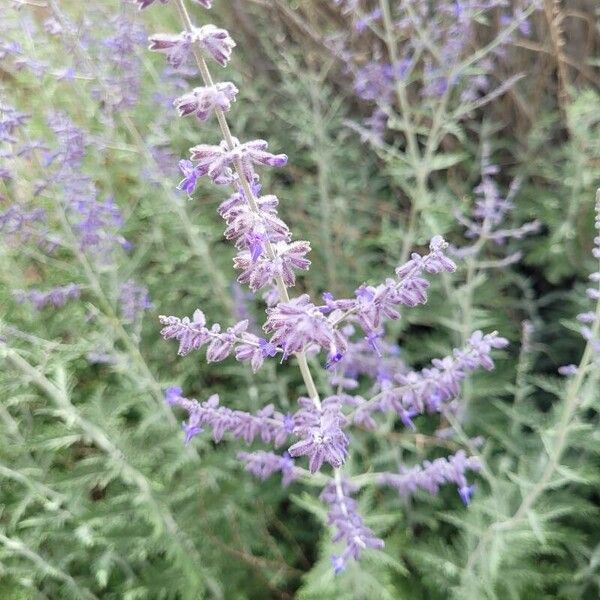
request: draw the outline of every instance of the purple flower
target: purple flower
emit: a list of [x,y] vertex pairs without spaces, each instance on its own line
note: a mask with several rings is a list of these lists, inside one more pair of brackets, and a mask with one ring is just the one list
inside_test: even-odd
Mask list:
[[124,322],[129,324],[138,322],[143,312],[151,308],[152,304],[150,301],[147,288],[139,284],[132,280],[129,280],[121,285],[119,300],[121,312]]
[[189,444],[193,438],[203,431],[202,428],[197,425],[189,423],[182,423],[182,428],[185,434],[185,438],[184,441],[185,445]]
[[217,83],[211,87],[199,87],[195,88],[190,92],[178,98],[173,102],[181,117],[193,114],[201,121],[206,121],[212,112],[217,108],[225,112],[229,111],[238,91],[236,87],[230,82]]
[[473,485],[464,485],[458,488],[458,492],[461,499],[467,507],[470,502],[471,496],[476,487],[473,483]]
[[189,431],[190,439],[199,432],[203,426],[211,428],[213,440],[217,442],[221,441],[225,433],[231,433],[235,438],[242,439],[249,444],[258,437],[264,442],[279,446],[285,442],[288,436],[283,424],[283,415],[275,410],[273,405],[267,405],[255,414],[237,410],[233,410],[219,405],[219,397],[216,393],[202,403],[195,400],[177,396],[173,391],[169,397],[171,404],[181,407],[188,412],[189,418],[185,425],[186,439]]
[[170,65],[176,68],[180,67],[188,58],[193,44],[197,44],[201,48],[219,64],[224,67],[229,60],[235,44],[227,31],[209,24],[198,28],[194,28],[191,32],[186,31],[176,34],[155,34],[149,38],[149,50],[164,53]]
[[199,175],[191,161],[187,160],[179,160],[179,168],[185,178],[178,184],[178,189],[185,191],[189,196],[194,192]]
[[165,402],[170,405],[175,405],[178,399],[182,397],[183,392],[181,387],[177,386],[171,386],[165,390]]
[[302,438],[288,449],[289,454],[294,457],[307,455],[309,459],[309,469],[311,473],[317,472],[325,461],[335,468],[342,467],[348,452],[349,439],[341,429],[347,422],[341,411],[341,405],[337,397],[324,398],[320,409],[310,398],[299,398],[301,408],[296,414],[294,420],[295,424],[294,434]]
[[310,244],[305,241],[296,241],[291,243],[279,242],[272,245],[274,258],[267,256],[263,253],[254,260],[250,250],[240,252],[234,259],[234,267],[241,271],[237,281],[247,284],[254,291],[275,283],[277,277],[281,277],[286,287],[294,286],[296,278],[294,270],[307,270],[311,262],[304,257],[310,250]]
[[187,59],[191,49],[192,39],[190,33],[185,32],[177,34],[155,34],[149,37],[149,50],[159,52],[166,55],[167,60],[170,65],[175,68],[179,68]]
[[451,483],[456,484],[462,501],[466,504],[469,502],[474,486],[469,486],[466,479],[466,470],[478,471],[480,467],[479,460],[475,457],[467,457],[464,451],[460,450],[453,456],[446,458],[439,458],[432,461],[426,461],[421,465],[403,469],[399,474],[386,473],[379,475],[378,484],[393,487],[403,497],[413,495],[419,488],[432,494],[437,494],[441,485]]
[[285,488],[298,477],[294,468],[294,462],[287,452],[280,456],[271,452],[260,451],[251,453],[243,452],[238,453],[238,458],[246,464],[245,470],[262,480],[265,480],[277,472],[281,472],[283,476],[282,483]]
[[207,362],[219,362],[226,359],[234,351],[237,361],[250,361],[253,371],[257,371],[263,363],[266,357],[275,355],[279,350],[276,346],[263,340],[262,343],[259,337],[247,331],[248,325],[248,320],[243,320],[222,332],[219,324],[214,324],[211,328],[207,328],[204,313],[199,309],[194,312],[192,319],[185,317],[181,319],[177,317],[160,315],[159,319],[162,325],[161,334],[164,339],[176,339],[179,343],[178,355],[184,356],[194,350],[207,346]]
[[412,420],[417,414],[440,412],[449,409],[449,401],[458,396],[460,392],[460,385],[468,373],[480,367],[488,369],[494,368],[491,356],[492,349],[505,347],[508,342],[494,333],[484,335],[478,331],[473,334],[464,349],[455,349],[451,356],[433,360],[431,366],[418,371],[407,371],[395,373],[392,377],[383,378],[379,383],[379,392],[364,405],[358,405],[354,415],[354,423],[363,422],[370,424],[367,412],[390,411],[396,412],[405,426],[413,428]]
[[193,41],[198,43],[220,66],[225,67],[230,59],[232,51],[236,44],[226,30],[218,28],[212,24],[208,24],[198,28],[194,28],[193,34]]
[[230,149],[224,140],[218,145],[201,144],[190,148],[192,162],[196,161],[196,167],[200,175],[206,175],[215,183],[220,185],[233,183],[234,179],[232,165],[235,161],[241,166],[243,174],[249,183],[254,180],[253,165],[257,164],[266,166],[281,167],[287,163],[287,158],[285,154],[274,155],[266,151],[268,144],[263,140],[255,140],[241,144],[237,138],[233,138],[234,148]]
[[330,322],[310,300],[306,293],[286,303],[280,303],[274,307],[267,309],[268,317],[264,327],[265,331],[273,334],[270,342],[283,349],[284,357],[303,350],[311,343],[335,353],[337,349],[343,351],[345,347],[345,341],[342,335],[333,328]]
[[61,307],[65,305],[68,300],[76,299],[80,298],[81,288],[80,284],[69,284],[57,287],[44,291],[36,289],[22,290],[18,290],[12,291],[16,301],[20,303],[28,302],[37,310],[42,310],[48,306]]
[[343,542],[345,551],[339,556],[332,556],[332,563],[334,572],[338,573],[344,570],[349,559],[358,560],[364,550],[369,548],[380,549],[384,547],[384,543],[382,539],[376,537],[372,530],[365,526],[362,518],[357,511],[357,502],[350,496],[356,489],[345,481],[336,480],[328,484],[323,490],[319,498],[329,506],[328,517],[328,523],[337,530],[333,537],[333,542]]
[[241,193],[236,192],[219,206],[218,212],[224,219],[227,224],[225,235],[228,240],[233,240],[238,250],[249,250],[254,263],[263,252],[267,240],[273,243],[280,242],[290,242],[291,234],[287,226],[277,215],[276,207],[278,203],[277,198],[272,195],[260,197],[256,199],[257,212],[251,209]]
[[569,365],[564,365],[559,367],[558,369],[558,373],[563,376],[572,376],[576,374],[577,372],[577,366],[574,364],[567,364]]

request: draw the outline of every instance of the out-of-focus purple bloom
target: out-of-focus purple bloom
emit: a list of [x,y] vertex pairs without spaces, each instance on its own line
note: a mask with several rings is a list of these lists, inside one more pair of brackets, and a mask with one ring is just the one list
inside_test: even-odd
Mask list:
[[171,386],[165,390],[165,402],[170,405],[174,405],[177,403],[177,399],[182,397],[183,391],[181,387],[177,386]]
[[185,436],[184,441],[185,445],[188,445],[194,437],[201,433],[203,430],[200,426],[188,422],[186,423],[182,423],[182,428],[184,432]]
[[199,174],[191,161],[187,160],[179,160],[179,168],[184,177],[184,179],[179,183],[178,188],[190,195],[194,192]]
[[282,472],[282,483],[285,488],[298,477],[294,467],[294,461],[287,452],[280,456],[271,452],[259,451],[250,453],[246,452],[242,452],[238,453],[238,458],[244,462],[246,471],[262,480],[265,480],[277,472]]
[[17,302],[22,303],[28,302],[37,310],[42,310],[48,306],[61,307],[65,305],[70,300],[79,298],[81,293],[81,286],[78,284],[68,284],[66,285],[57,287],[44,291],[36,289],[22,290],[17,290],[13,291],[13,296]]
[[[582,325],[580,328],[580,333],[593,352],[594,362],[596,365],[600,365],[600,344],[599,323],[598,316],[600,308],[600,268],[589,275],[589,280],[597,285],[586,289],[586,295],[590,300],[594,301],[595,309],[587,312],[578,314],[577,319]],[[600,191],[598,191],[596,196],[595,215],[595,222],[594,226],[598,233],[594,238],[594,246],[592,250],[593,257],[600,261]],[[559,373],[564,376],[571,376],[577,374],[577,367],[574,365],[564,365],[558,368]]]
[[381,10],[377,8],[373,10],[369,13],[365,14],[358,18],[355,24],[355,28],[358,33],[362,33],[364,31],[374,22],[380,19],[382,15]]
[[109,25],[111,30],[111,35],[103,39],[98,49],[97,61],[102,65],[102,70],[98,75],[101,84],[95,92],[96,96],[102,99],[104,106],[108,105],[114,110],[134,107],[138,103],[141,74],[141,63],[137,55],[137,49],[146,43],[146,33],[128,11],[124,11],[111,18]]
[[4,212],[0,212],[0,232],[5,240],[14,238],[21,241],[26,240],[33,236],[37,238],[42,233],[39,229],[39,225],[45,221],[46,217],[46,211],[41,208],[28,209],[15,203],[9,206]]
[[250,292],[242,287],[238,282],[234,281],[230,286],[233,303],[234,316],[238,321],[247,320],[249,324],[248,329],[249,332],[258,334],[260,330],[253,307],[254,295]]
[[9,106],[4,105],[0,105],[0,142],[11,144],[15,144],[18,141],[14,134],[17,130],[22,128],[30,118],[30,115],[21,112]]
[[63,32],[63,27],[57,19],[50,17],[44,21],[44,30],[50,35],[59,35]]
[[121,314],[125,323],[136,323],[144,312],[152,307],[147,288],[139,284],[132,280],[129,280],[121,285],[119,299]]
[[[521,178],[515,178],[512,182],[506,195],[502,195],[494,178],[499,172],[499,167],[491,162],[491,149],[488,142],[484,142],[482,146],[481,167],[481,181],[474,191],[477,198],[473,211],[473,219],[457,214],[457,220],[466,227],[466,237],[492,241],[498,244],[502,244],[511,239],[521,239],[530,234],[537,233],[542,224],[537,220],[526,223],[516,228],[506,228],[500,227],[514,207],[513,201],[521,186]],[[479,252],[484,245],[476,242],[473,246],[456,249],[452,249],[454,255],[459,257],[472,256],[475,252]]]

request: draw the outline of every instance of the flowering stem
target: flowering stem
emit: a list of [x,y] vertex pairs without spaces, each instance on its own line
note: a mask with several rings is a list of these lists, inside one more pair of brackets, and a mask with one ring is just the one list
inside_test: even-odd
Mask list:
[[[301,351],[296,354],[299,367],[309,396],[320,411],[321,405],[320,397],[308,365],[305,353]],[[244,173],[243,166],[240,159],[236,158],[233,163],[244,194],[253,213],[260,215],[259,209],[256,198]],[[214,82],[202,53],[194,43],[192,50],[204,84],[209,87],[214,87]],[[234,150],[235,144],[226,118],[222,109],[215,107],[215,113],[224,139],[229,150]],[[184,0],[174,0],[184,26],[189,33],[193,33],[194,27],[186,7]],[[281,301],[286,302],[291,300],[282,277],[278,275],[275,280]],[[271,261],[276,257],[269,238],[265,242],[266,251]]]

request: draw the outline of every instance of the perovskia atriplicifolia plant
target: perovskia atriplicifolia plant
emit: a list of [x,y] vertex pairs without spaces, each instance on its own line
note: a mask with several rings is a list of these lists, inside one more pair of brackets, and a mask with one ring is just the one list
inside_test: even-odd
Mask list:
[[[322,488],[320,498],[328,507],[328,523],[334,529],[333,540],[340,543],[339,553],[331,556],[334,572],[341,573],[351,559],[359,559],[364,550],[383,548],[383,541],[365,524],[353,496],[365,485],[390,486],[404,497],[422,489],[435,494],[443,483],[454,483],[463,502],[468,505],[474,486],[467,482],[466,472],[480,467],[477,458],[467,456],[464,451],[398,472],[369,472],[359,475],[344,471],[351,441],[350,427],[376,431],[378,413],[393,413],[407,428],[416,428],[413,420],[423,413],[443,413],[456,410],[453,400],[459,395],[461,381],[476,368],[492,369],[491,349],[504,347],[507,342],[495,333],[473,332],[464,347],[416,372],[393,358],[393,349],[383,339],[386,319],[400,319],[399,307],[419,305],[427,301],[427,275],[455,271],[455,264],[444,254],[447,244],[439,235],[432,238],[427,255],[415,254],[378,286],[361,285],[353,298],[338,299],[324,292],[322,305],[315,304],[306,293],[291,299],[287,290],[296,283],[296,270],[308,270],[309,242],[293,242],[287,225],[277,216],[278,198],[263,194],[255,166],[283,167],[288,160],[284,154],[270,154],[263,139],[243,143],[234,138],[225,117],[239,90],[229,82],[214,82],[206,60],[212,60],[224,68],[235,45],[228,32],[210,24],[195,27],[183,0],[173,0],[185,29],[179,33],[161,33],[150,36],[150,49],[164,54],[171,65],[179,68],[192,54],[204,83],[174,102],[181,116],[194,116],[203,122],[214,112],[224,138],[218,145],[202,144],[190,148],[190,159],[180,163],[184,178],[179,187],[191,195],[199,178],[207,176],[215,185],[232,188],[232,194],[218,208],[227,225],[225,236],[233,241],[238,252],[233,265],[241,271],[238,280],[256,292],[263,289],[268,315],[263,328],[269,339],[248,331],[248,321],[241,321],[222,331],[220,324],[208,325],[204,313],[198,308],[192,317],[161,316],[162,336],[179,341],[179,353],[183,355],[207,345],[207,361],[220,362],[232,354],[258,371],[266,359],[278,357],[283,362],[294,356],[299,367],[307,396],[299,397],[297,409],[284,415],[271,404],[254,414],[222,406],[216,394],[203,401],[186,398],[176,385],[166,391],[166,401],[187,411],[189,420],[183,425],[186,444],[208,427],[217,442],[227,433],[251,443],[256,439],[287,448],[283,455],[265,451],[239,453],[249,472],[263,479],[281,471],[285,485],[298,478],[317,478]],[[325,395],[318,390],[307,357],[324,353],[329,386]],[[371,379],[369,399],[353,392],[366,378]],[[299,466],[297,458],[307,456],[308,469]],[[140,1],[140,9],[152,3]],[[210,1],[198,3],[210,9]]]

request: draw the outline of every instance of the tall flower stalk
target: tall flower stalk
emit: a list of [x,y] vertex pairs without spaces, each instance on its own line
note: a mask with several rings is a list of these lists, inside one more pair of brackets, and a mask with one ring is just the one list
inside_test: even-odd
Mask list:
[[[317,304],[306,294],[291,299],[288,289],[296,283],[296,271],[309,269],[309,242],[293,242],[287,225],[277,216],[278,198],[263,194],[255,166],[283,167],[287,161],[286,155],[270,153],[264,140],[241,143],[232,134],[226,116],[238,91],[230,82],[215,83],[208,66],[208,58],[225,67],[235,45],[228,32],[213,25],[194,26],[184,0],[173,0],[185,30],[177,34],[157,34],[150,37],[150,49],[164,54],[171,65],[179,68],[192,55],[204,84],[174,102],[181,116],[195,115],[202,122],[213,112],[224,140],[218,145],[199,144],[190,149],[190,159],[180,163],[184,178],[179,187],[192,195],[198,178],[207,176],[216,186],[232,186],[233,194],[218,207],[227,225],[226,238],[233,240],[238,253],[233,265],[241,271],[238,281],[248,284],[252,291],[264,290],[268,316],[263,329],[271,338],[263,338],[248,330],[248,320],[241,321],[223,331],[219,324],[209,325],[201,309],[191,317],[160,316],[163,337],[178,340],[180,355],[207,346],[207,361],[219,362],[234,354],[238,361],[249,362],[255,372],[267,359],[295,356],[308,396],[299,398],[297,411],[283,415],[271,404],[254,414],[222,406],[217,394],[202,402],[184,397],[182,388],[172,387],[166,391],[167,403],[183,408],[190,416],[184,426],[186,444],[209,426],[216,442],[228,433],[251,444],[256,438],[276,446],[289,446],[282,456],[270,452],[242,453],[240,457],[249,472],[264,478],[281,471],[286,485],[305,471],[295,466],[294,458],[307,456],[310,475],[325,483],[321,498],[328,506],[328,522],[335,531],[333,542],[341,542],[344,550],[331,558],[335,573],[343,571],[350,559],[358,559],[365,549],[383,547],[383,541],[365,525],[352,496],[365,483],[394,487],[401,495],[414,494],[419,488],[435,494],[442,483],[455,482],[461,499],[467,505],[474,487],[467,482],[466,471],[479,469],[478,461],[459,452],[456,456],[397,473],[380,473],[372,477],[353,478],[343,471],[352,441],[347,431],[351,425],[366,430],[376,429],[378,413],[394,414],[406,428],[415,428],[413,421],[421,414],[454,413],[461,383],[467,373],[479,367],[493,369],[491,350],[504,347],[508,342],[494,333],[475,332],[461,349],[417,372],[397,362],[394,368],[384,368],[386,355],[394,351],[383,341],[385,321],[401,318],[399,309],[427,302],[428,275],[455,271],[454,263],[444,254],[448,244],[439,236],[434,236],[425,255],[413,254],[395,270],[395,275],[376,285],[360,285],[353,298],[336,298],[330,293],[323,294],[323,304]],[[333,394],[321,396],[306,357],[318,354],[325,353],[324,365]],[[351,392],[371,378],[370,399]],[[360,353],[379,364],[375,371],[363,369]],[[325,475],[325,463],[332,467],[331,475]],[[152,3],[138,0],[141,9]],[[210,9],[208,0],[200,3]]]

